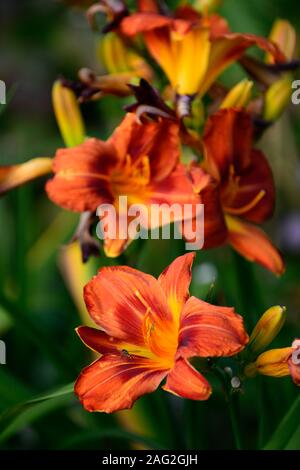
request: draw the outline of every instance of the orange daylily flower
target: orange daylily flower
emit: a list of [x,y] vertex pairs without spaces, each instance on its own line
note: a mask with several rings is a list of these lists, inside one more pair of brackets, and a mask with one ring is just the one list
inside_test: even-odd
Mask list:
[[82,371],[75,385],[75,391],[87,411],[101,411],[109,413],[131,407],[140,396],[155,391],[165,377],[166,382],[162,389],[181,397],[196,400],[207,400],[211,393],[211,387],[205,378],[187,360],[195,356],[208,357],[232,356],[243,349],[248,340],[241,317],[235,313],[233,308],[214,306],[189,295],[189,286],[191,279],[191,270],[194,254],[190,253],[176,259],[157,279],[130,267],[122,266],[103,268],[85,287],[84,298],[91,317],[100,326],[101,330],[83,326],[78,328],[77,332],[84,343],[102,356]]
[[[113,204],[117,213],[126,217],[118,203],[120,196],[126,196],[128,200],[128,206],[135,204],[143,204],[146,208],[153,204],[164,204],[168,206],[174,203],[183,204],[196,202],[196,197],[184,166],[179,161],[179,127],[177,123],[171,120],[163,120],[138,124],[134,113],[128,113],[120,125],[106,142],[93,138],[76,147],[58,150],[53,162],[53,170],[55,177],[47,183],[46,188],[49,198],[60,206],[73,211],[81,212],[90,211],[94,212],[100,204]],[[104,248],[107,255],[113,257],[118,256],[125,248],[130,241],[118,238],[116,240],[106,238]],[[142,214],[144,228],[150,228],[147,214]]]
[[[253,128],[250,116],[246,112],[236,109],[224,109],[211,116],[207,123],[203,138],[204,154],[203,169],[194,165],[191,170],[195,191],[199,194],[205,206],[205,248],[219,245],[221,241],[227,241],[243,256],[262,265],[271,271],[279,275],[284,272],[284,264],[281,256],[278,251],[271,243],[263,231],[254,224],[260,224],[272,215],[275,202],[275,191],[272,172],[266,159],[262,152],[252,147],[253,135]],[[204,172],[204,168],[211,178]]]
[[293,382],[300,387],[300,339],[295,339],[291,347],[275,349],[267,351],[259,355],[255,362],[248,365],[245,369],[245,375],[251,377],[255,376],[258,373],[269,376],[276,377],[282,377],[291,375]]
[[174,90],[180,95],[193,95],[197,93],[203,95],[222,72],[227,67],[240,58],[248,48],[255,45],[269,53],[274,57],[275,62],[285,62],[285,58],[277,46],[267,39],[250,34],[231,33],[225,20],[217,15],[207,15],[201,16],[196,10],[187,6],[177,9],[173,17],[161,15],[155,2],[141,2],[139,12],[126,17],[120,22],[119,29],[122,35],[133,36],[142,33],[150,53],[162,68],[166,74]]

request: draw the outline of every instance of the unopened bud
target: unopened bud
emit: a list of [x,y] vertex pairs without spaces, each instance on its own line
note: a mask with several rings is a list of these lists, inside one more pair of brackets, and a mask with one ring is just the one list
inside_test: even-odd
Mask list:
[[77,146],[83,142],[85,138],[85,129],[81,113],[75,94],[71,89],[64,86],[60,80],[59,80],[54,83],[52,91],[52,98],[55,115],[61,134],[66,146],[69,147]]
[[239,108],[245,108],[248,104],[251,98],[251,94],[253,86],[253,82],[246,79],[240,82],[230,90],[221,104],[220,109],[225,109],[234,107]]
[[289,74],[287,74],[280,79],[273,83],[268,89],[265,95],[264,113],[263,116],[265,120],[270,121],[274,121],[278,119],[287,106],[290,100],[292,92],[292,80]]
[[98,55],[101,60],[110,74],[117,74],[127,72],[133,72],[136,76],[144,78],[150,81],[153,77],[153,72],[151,68],[144,59],[143,57],[136,53],[133,49],[129,48],[119,36],[115,32],[110,32],[101,39],[98,50]]
[[222,5],[223,1],[224,0],[195,0],[193,7],[198,11],[205,14],[213,12],[217,10]]
[[253,353],[258,353],[265,349],[273,340],[277,335],[281,329],[285,321],[286,317],[286,307],[274,306],[266,311],[262,316],[256,325],[250,337],[249,345]]
[[[284,54],[287,60],[290,61],[294,58],[294,55],[296,47],[296,42],[297,38],[296,36],[296,32],[292,25],[286,20],[279,19],[274,22],[269,38],[272,41],[277,45]],[[266,54],[266,63],[274,63],[274,58],[270,54]]]

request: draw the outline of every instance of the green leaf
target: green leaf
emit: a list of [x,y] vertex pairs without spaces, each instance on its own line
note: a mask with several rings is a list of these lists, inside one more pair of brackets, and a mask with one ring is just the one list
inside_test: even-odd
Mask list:
[[12,406],[21,401],[27,400],[32,394],[31,390],[29,389],[16,377],[5,367],[0,367],[0,386],[1,406],[2,409],[2,405],[8,406]]
[[29,424],[36,421],[45,415],[61,407],[63,407],[70,403],[70,398],[69,396],[73,391],[74,384],[69,384],[53,392],[38,397],[19,404],[13,407],[0,415],[0,443],[3,442]]
[[282,450],[286,447],[293,436],[295,432],[299,427],[300,413],[300,397],[298,397],[293,404],[279,425],[269,441],[264,448],[264,450]]
[[300,423],[296,431],[291,438],[288,443],[285,447],[285,450],[299,450],[300,436]]
[[33,404],[43,402],[41,401],[49,400],[63,396],[73,393],[74,389],[74,384],[73,382],[71,383],[66,385],[48,394],[42,395],[34,399],[25,402],[25,405]]

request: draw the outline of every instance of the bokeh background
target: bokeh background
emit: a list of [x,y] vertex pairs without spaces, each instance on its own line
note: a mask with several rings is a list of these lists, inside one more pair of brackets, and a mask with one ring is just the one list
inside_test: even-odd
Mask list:
[[[77,216],[63,211],[52,204],[43,191],[44,181],[38,181],[15,191],[0,200],[0,337],[7,346],[7,365],[0,365],[0,449],[125,449],[134,447],[220,449],[234,448],[229,416],[222,390],[217,382],[211,399],[204,403],[191,403],[171,397],[160,391],[141,399],[130,412],[123,412],[110,416],[102,414],[91,415],[85,412],[71,393],[56,392],[52,399],[30,404],[23,404],[41,394],[48,394],[73,382],[82,368],[93,359],[76,335],[73,328],[88,321],[81,297],[82,286],[102,265],[128,263],[157,276],[184,248],[180,241],[136,241],[122,259],[111,261],[102,256],[82,267],[77,248],[65,248],[77,222]],[[0,105],[0,165],[22,162],[35,156],[52,156],[57,148],[63,145],[53,114],[51,102],[51,87],[56,78],[62,75],[75,79],[77,70],[84,65],[105,73],[98,54],[99,35],[89,29],[83,10],[67,2],[51,0],[2,0],[0,4],[0,78],[7,84],[7,106]],[[268,232],[284,253],[288,269],[280,280],[268,272],[241,259],[228,248],[199,252],[195,263],[192,290],[193,294],[221,305],[234,305],[239,313],[243,314],[249,330],[266,308],[274,304],[287,305],[288,320],[281,334],[274,343],[275,347],[288,346],[300,333],[300,107],[291,105],[282,117],[264,136],[258,145],[265,151],[274,171],[277,189],[277,208],[274,218],[265,226]],[[239,418],[244,448],[255,448],[266,443],[299,392],[288,377],[280,380],[260,377],[245,384],[239,398]],[[299,4],[294,0],[225,0],[221,11],[228,20],[233,31],[249,32],[267,36],[276,17],[289,19],[300,34]],[[129,100],[108,97],[98,102],[86,104],[82,108],[89,135],[106,138],[123,116],[123,107]],[[238,66],[233,66],[223,79],[228,83],[234,83],[243,75]],[[300,425],[284,447],[300,450]]]

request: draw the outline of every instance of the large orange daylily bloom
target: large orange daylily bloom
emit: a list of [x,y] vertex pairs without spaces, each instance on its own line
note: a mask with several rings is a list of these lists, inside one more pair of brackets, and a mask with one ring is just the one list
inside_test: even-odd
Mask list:
[[[272,215],[275,203],[275,191],[272,172],[264,154],[259,150],[253,148],[253,127],[250,116],[246,112],[236,109],[224,109],[211,116],[208,120],[203,137],[204,154],[203,168],[193,166],[191,172],[195,189],[199,194],[204,204],[205,216],[205,248],[216,246],[223,242],[228,242],[242,255],[252,261],[257,262],[278,275],[282,274],[284,270],[284,265],[281,255],[269,240],[265,234],[256,224],[260,224]],[[210,178],[204,171],[209,172]]]
[[132,37],[138,33],[142,33],[150,53],[165,72],[174,90],[180,95],[204,94],[224,69],[240,58],[248,48],[255,45],[271,54],[276,62],[285,62],[285,57],[276,45],[264,38],[249,34],[231,33],[225,20],[217,15],[203,16],[190,7],[178,8],[173,17],[161,15],[155,1],[141,0],[139,4],[139,12],[126,17],[121,22],[119,29],[122,34]]
[[84,343],[102,356],[82,371],[75,385],[75,391],[83,405],[89,411],[101,411],[109,413],[131,407],[140,396],[155,391],[165,377],[166,382],[162,389],[181,397],[196,400],[207,400],[211,393],[211,387],[205,378],[187,360],[196,356],[207,357],[233,356],[243,349],[248,340],[241,317],[231,308],[214,306],[189,295],[189,286],[191,279],[191,270],[194,254],[190,253],[176,259],[157,279],[149,275],[125,266],[102,268],[97,275],[85,286],[84,297],[89,313],[102,330],[83,326],[78,328],[77,332]]
[[245,375],[251,377],[258,373],[268,376],[277,377],[282,377],[290,375],[293,381],[296,385],[300,386],[300,339],[295,339],[290,347],[269,350],[259,355],[255,362],[248,365],[245,370]]
[[[55,177],[47,183],[46,190],[50,199],[64,208],[78,212],[95,211],[100,204],[113,204],[117,213],[125,219],[127,215],[119,205],[119,196],[126,196],[128,201],[128,207],[137,204],[143,204],[146,209],[153,204],[165,204],[167,207],[174,203],[178,204],[195,203],[196,197],[184,166],[179,161],[179,128],[177,123],[171,120],[163,120],[138,124],[134,113],[128,113],[120,125],[106,142],[93,138],[76,147],[58,150],[53,162],[53,170]],[[107,238],[104,244],[104,248],[107,255],[113,257],[118,256],[129,242],[123,235],[115,239]],[[150,229],[148,215],[146,210],[145,214],[141,214],[143,227]],[[175,218],[176,214],[169,214]]]

